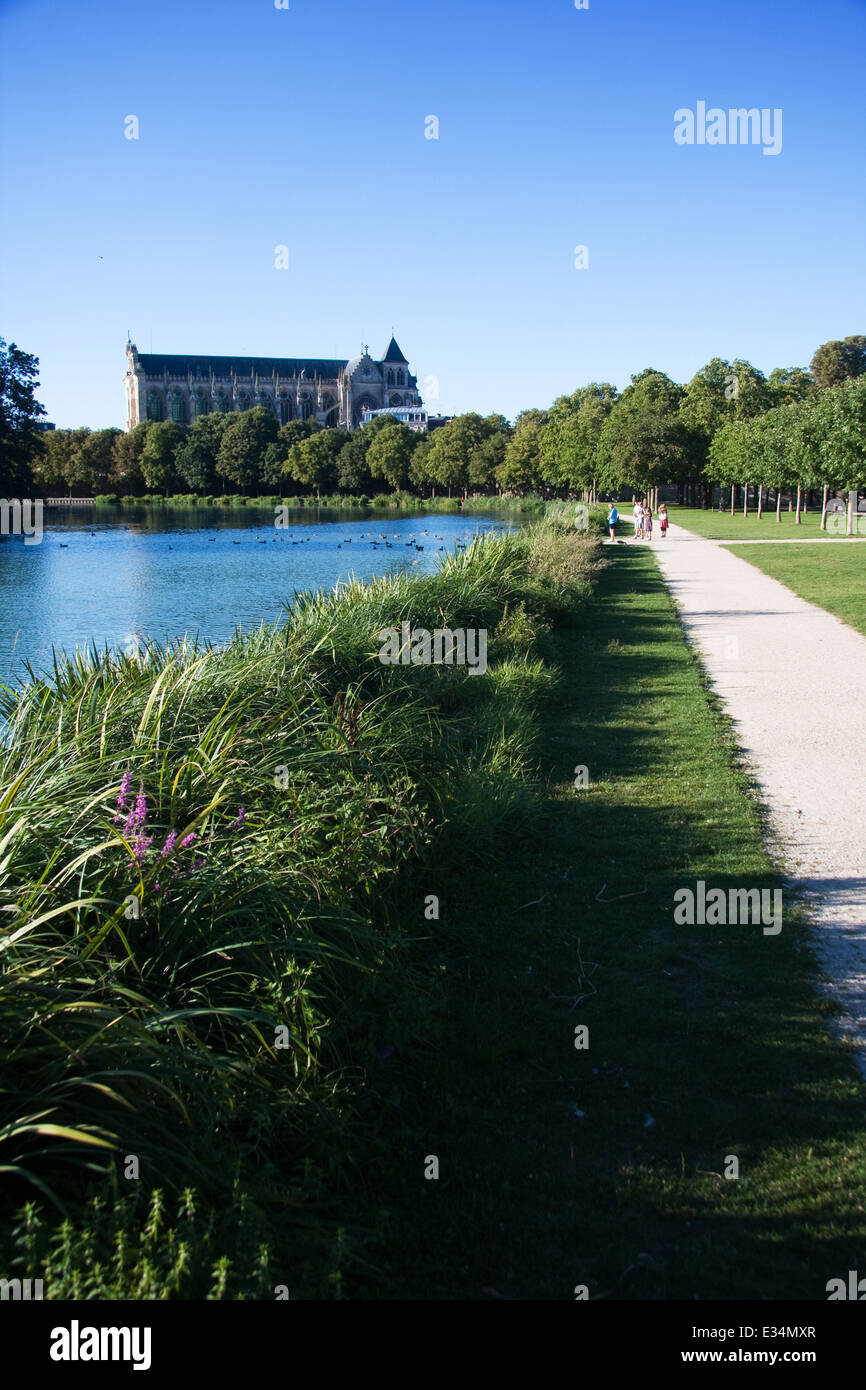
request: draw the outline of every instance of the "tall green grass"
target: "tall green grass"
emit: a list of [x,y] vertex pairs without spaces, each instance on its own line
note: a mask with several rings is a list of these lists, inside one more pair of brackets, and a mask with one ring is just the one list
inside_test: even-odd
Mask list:
[[[347,1252],[327,1220],[332,1195],[352,1179],[351,1156],[366,1074],[386,1026],[423,1034],[425,981],[410,963],[417,930],[406,926],[405,886],[431,856],[457,856],[468,835],[476,842],[535,807],[535,708],[556,689],[556,671],[545,658],[545,631],[572,618],[588,600],[599,561],[598,538],[552,522],[492,540],[477,540],[424,578],[387,577],[300,596],[284,622],[236,638],[223,647],[150,644],[136,656],[97,652],[56,658],[52,677],[0,692],[5,738],[0,754],[0,1006],[0,1168],[7,1185],[0,1221],[2,1267],[56,1268],[57,1289],[89,1288],[88,1296],[137,1296],[172,1265],[168,1256],[120,1265],[84,1283],[76,1250],[92,1244],[91,1262],[109,1270],[109,1248],[148,1203],[194,1201],[212,1214],[241,1199],[306,1258],[326,1289]],[[473,677],[464,667],[382,666],[378,631],[406,620],[415,626],[487,628],[489,671]],[[204,1219],[209,1243],[165,1296],[259,1296],[260,1275],[239,1279],[231,1232]],[[233,1280],[213,1283],[221,1259],[235,1259]]]

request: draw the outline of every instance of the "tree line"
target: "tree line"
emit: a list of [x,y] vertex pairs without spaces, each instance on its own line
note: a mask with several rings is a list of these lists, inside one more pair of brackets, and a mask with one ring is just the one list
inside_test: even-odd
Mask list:
[[139,496],[152,493],[274,495],[294,489],[315,494],[341,492],[355,496],[409,489],[424,497],[444,492],[597,496],[627,488],[646,494],[662,483],[677,482],[702,492],[707,505],[713,485],[761,488],[861,487],[866,447],[866,336],[855,336],[821,345],[806,368],[778,368],[766,376],[745,360],[712,359],[683,386],[653,367],[636,374],[621,393],[610,383],[592,383],[556,400],[549,409],[525,409],[511,425],[504,416],[464,413],[428,435],[414,432],[391,416],[378,416],[360,429],[323,428],[311,419],[280,426],[271,411],[261,406],[239,414],[207,414],[187,426],[170,421],[141,423],[132,430],[79,428],[40,432],[35,425],[42,409],[34,400],[37,360],[0,341],[0,487],[20,493]]

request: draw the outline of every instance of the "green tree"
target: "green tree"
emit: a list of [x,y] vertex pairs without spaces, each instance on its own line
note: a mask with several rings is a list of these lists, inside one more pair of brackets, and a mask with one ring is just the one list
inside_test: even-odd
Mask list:
[[598,446],[602,429],[617,397],[617,389],[609,383],[592,383],[568,396],[560,396],[554,404],[541,443],[540,470],[543,481],[553,488],[588,489],[592,487],[599,474]]
[[417,441],[415,433],[403,424],[396,421],[379,431],[370,443],[367,452],[367,463],[372,477],[384,479],[395,491],[406,486],[413,449]]
[[425,462],[432,480],[449,491],[449,496],[453,488],[463,488],[468,481],[470,465],[476,452],[490,433],[480,415],[473,412],[456,417],[435,431],[431,450]]
[[42,451],[43,435],[36,423],[47,411],[36,401],[34,393],[38,384],[38,358],[21,350],[15,343],[8,343],[0,337],[0,488],[5,494],[26,493],[32,479],[31,464]]
[[820,346],[816,351],[810,364],[812,375],[818,388],[823,389],[841,384],[845,380],[858,377],[866,372],[866,336],[854,335],[841,340],[832,340]]
[[474,489],[489,489],[497,485],[497,471],[503,466],[512,432],[506,425],[506,429],[494,428],[481,443],[478,448],[472,455],[468,466],[467,475],[468,484]]
[[175,457],[186,436],[186,427],[173,421],[166,421],[151,424],[141,456],[141,472],[149,492],[164,491],[167,495],[174,487],[176,482]]
[[81,450],[90,432],[85,426],[77,429],[49,431],[45,433],[43,451],[33,459],[33,477],[37,485],[47,492],[59,491],[69,496],[73,487],[78,486],[81,473],[80,460]]
[[345,441],[340,451],[337,467],[337,480],[340,490],[352,493],[366,493],[371,487],[372,481],[368,458],[369,448],[381,431],[396,423],[396,417],[390,414],[375,417],[365,425],[350,432],[343,430],[343,437]]
[[281,488],[286,475],[285,464],[292,446],[324,428],[311,416],[305,419],[292,421],[279,428],[276,439],[267,446],[262,466],[262,481],[270,489],[276,490]]
[[284,473],[303,485],[315,489],[318,497],[323,490],[333,492],[337,482],[337,461],[345,442],[344,431],[326,428],[292,445],[283,469]]
[[816,433],[820,438],[824,474],[848,489],[859,490],[866,488],[866,376],[862,375],[854,379],[849,379],[824,395],[819,407],[820,413]]
[[435,481],[430,473],[429,464],[430,455],[433,447],[433,436],[426,434],[421,436],[413,451],[409,466],[409,484],[423,495],[430,489]]
[[538,490],[542,483],[540,460],[542,438],[550,416],[547,411],[530,409],[520,413],[516,419],[512,438],[507,444],[504,461],[497,470],[496,481],[504,491],[522,493]]
[[693,377],[686,388],[679,409],[683,421],[707,449],[714,434],[730,421],[751,418],[769,409],[774,402],[769,385],[761,372],[746,361],[737,358],[733,363],[715,357]]
[[262,406],[257,406],[234,417],[222,436],[216,463],[216,472],[242,492],[253,494],[260,490],[262,483],[262,474],[267,448],[278,440],[279,427],[272,410]]
[[145,490],[141,461],[151,423],[144,420],[127,432],[121,432],[114,442],[111,478],[113,489],[122,494],[138,495]]
[[223,440],[227,431],[238,417],[226,412],[215,412],[198,416],[177,452],[175,465],[178,476],[190,491],[202,494],[213,494],[220,482],[225,491],[224,477],[217,473],[217,464]]
[[123,431],[113,427],[90,432],[81,445],[79,456],[80,460],[83,486],[94,495],[108,492],[114,464],[114,453],[117,441],[123,435]]
[[772,403],[775,406],[790,404],[808,398],[815,390],[814,380],[808,371],[798,366],[788,368],[777,368],[772,371],[767,381]]
[[602,482],[611,489],[627,486],[642,492],[666,481],[685,479],[695,474],[699,458],[699,437],[680,416],[679,408],[685,393],[683,388],[659,371],[648,369],[632,378],[632,383],[614,405],[601,431],[598,453]]

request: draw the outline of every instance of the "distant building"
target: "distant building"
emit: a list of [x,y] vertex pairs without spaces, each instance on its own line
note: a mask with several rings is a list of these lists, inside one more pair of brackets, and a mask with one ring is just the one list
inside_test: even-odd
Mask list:
[[389,415],[394,417],[409,428],[418,432],[426,432],[427,428],[428,416],[423,406],[393,406],[377,409],[365,408],[362,412],[360,424],[364,425],[374,418]]
[[313,417],[323,426],[359,426],[364,410],[419,408],[422,404],[416,377],[410,374],[408,362],[393,336],[381,361],[372,360],[366,347],[361,355],[350,360],[330,359],[261,358],[202,355],[198,356],[139,353],[132,341],[126,345],[127,367],[125,378],[127,430],[146,420],[191,423],[200,415],[216,412],[242,412],[260,404],[273,411],[280,424]]
[[52,431],[56,429],[56,423],[44,421],[38,421],[34,423],[37,430],[44,431]]

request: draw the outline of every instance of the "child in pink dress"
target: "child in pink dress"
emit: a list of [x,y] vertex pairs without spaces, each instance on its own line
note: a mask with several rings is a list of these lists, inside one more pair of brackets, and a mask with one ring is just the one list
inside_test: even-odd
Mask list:
[[644,509],[644,532],[646,539],[652,541],[653,517],[651,507],[647,504]]
[[665,503],[661,503],[659,510],[659,521],[661,537],[663,540],[666,535],[668,524],[668,517]]

